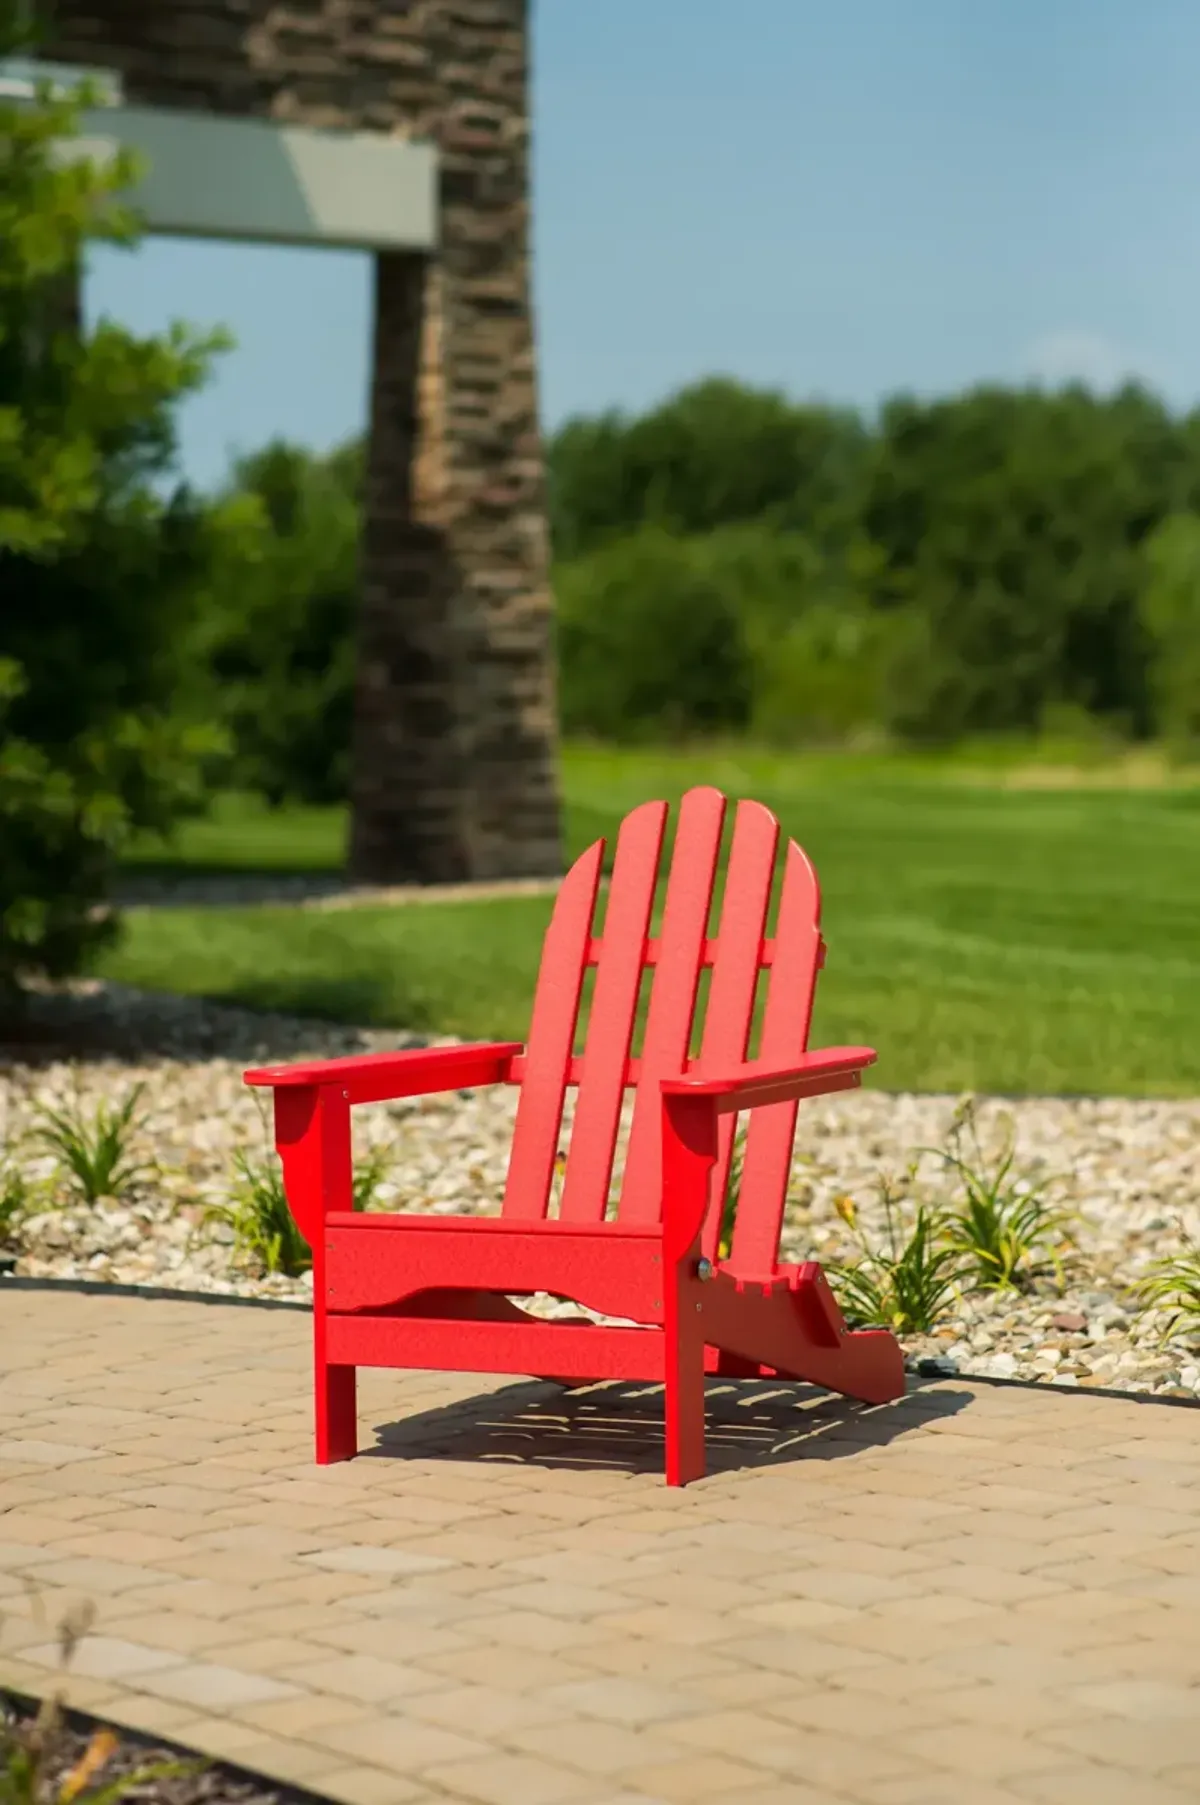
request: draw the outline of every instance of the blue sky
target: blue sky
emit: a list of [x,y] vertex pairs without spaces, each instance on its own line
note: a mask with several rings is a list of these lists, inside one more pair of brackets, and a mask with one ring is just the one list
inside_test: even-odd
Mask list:
[[[543,416],[551,428],[571,412],[646,405],[684,383],[715,372],[868,408],[896,389],[943,393],[983,379],[1084,378],[1101,387],[1135,373],[1181,407],[1200,402],[1200,9],[1195,0],[534,0],[535,263]],[[363,426],[369,313],[366,259],[359,256],[154,240],[134,254],[100,254],[88,278],[88,307],[147,330],[176,318],[229,325],[239,344],[183,418],[184,465],[195,481],[218,481],[231,453],[280,434],[323,448]]]

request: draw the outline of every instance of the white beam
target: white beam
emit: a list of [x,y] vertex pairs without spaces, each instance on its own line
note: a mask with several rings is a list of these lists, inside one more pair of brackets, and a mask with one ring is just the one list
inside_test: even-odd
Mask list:
[[85,80],[97,91],[95,97],[98,103],[107,106],[118,105],[122,97],[122,85],[120,76],[111,71],[59,64],[24,58],[2,58],[0,62],[0,101],[30,101],[34,99],[40,86],[46,86],[55,98],[73,96]]
[[230,117],[123,105],[121,80],[114,72],[15,59],[0,59],[0,102],[29,103],[43,84],[56,94],[73,94],[85,79],[93,85],[99,104],[83,115],[80,137],[62,146],[63,155],[109,159],[122,147],[137,152],[148,173],[130,197],[151,232],[298,245],[431,251],[437,244],[437,159],[434,147],[372,133],[312,129]]
[[151,232],[296,245],[430,251],[437,243],[437,159],[434,147],[373,133],[328,131],[234,118],[117,105],[87,112],[74,153],[110,158],[120,146],[137,152],[146,167],[146,176],[129,197]]

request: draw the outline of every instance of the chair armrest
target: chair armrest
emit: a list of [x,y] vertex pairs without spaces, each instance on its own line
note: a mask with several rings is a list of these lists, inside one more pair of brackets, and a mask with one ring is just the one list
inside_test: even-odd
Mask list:
[[503,1082],[509,1078],[513,1061],[524,1050],[520,1043],[487,1044],[407,1050],[251,1069],[243,1073],[246,1085],[272,1088],[277,1092],[301,1089],[335,1089],[350,1103],[385,1101]]
[[664,1097],[707,1098],[718,1113],[728,1113],[858,1086],[862,1071],[877,1061],[874,1049],[846,1047],[811,1051],[783,1068],[761,1061],[751,1061],[724,1074],[673,1078],[661,1081]]

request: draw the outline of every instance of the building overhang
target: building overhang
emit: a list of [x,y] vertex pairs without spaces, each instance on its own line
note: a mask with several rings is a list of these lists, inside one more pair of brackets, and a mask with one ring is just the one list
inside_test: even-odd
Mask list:
[[265,121],[123,104],[120,80],[109,73],[42,63],[0,61],[0,100],[32,100],[41,82],[59,91],[77,91],[81,82],[91,82],[95,102],[81,116],[79,136],[64,145],[64,154],[110,160],[123,150],[136,154],[144,172],[127,196],[149,232],[299,246],[430,252],[437,247],[438,154],[432,145],[366,132],[319,129]]

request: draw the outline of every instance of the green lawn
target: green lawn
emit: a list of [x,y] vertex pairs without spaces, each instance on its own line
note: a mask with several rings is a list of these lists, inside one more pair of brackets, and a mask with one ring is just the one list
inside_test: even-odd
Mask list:
[[[752,754],[648,755],[572,750],[564,767],[570,848],[575,852],[648,795],[677,797],[690,782],[708,781],[767,802],[814,857],[823,878],[830,957],[818,1003],[816,1039],[827,1042],[868,1040],[881,1050],[876,1082],[890,1088],[1167,1095],[1200,1090],[1200,787],[1008,789],[976,768],[908,760],[788,758]],[[326,1016],[471,1035],[522,1036],[549,900],[522,898],[319,914],[279,907],[131,912],[124,943],[103,962],[104,973],[135,983]],[[136,864],[229,870],[326,871],[339,864],[345,824],[338,811],[302,810],[273,817],[228,799],[212,821],[189,826],[170,856],[144,846]]]

